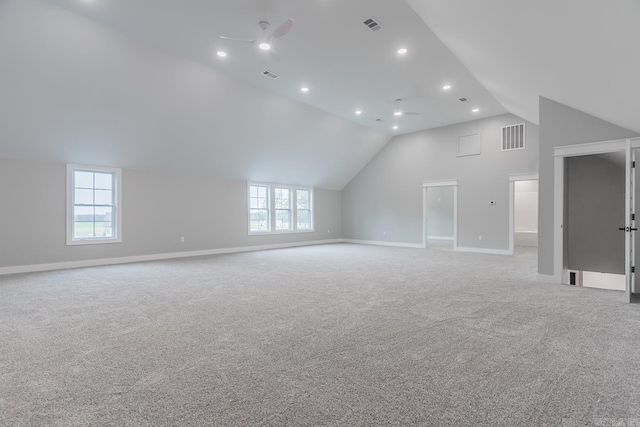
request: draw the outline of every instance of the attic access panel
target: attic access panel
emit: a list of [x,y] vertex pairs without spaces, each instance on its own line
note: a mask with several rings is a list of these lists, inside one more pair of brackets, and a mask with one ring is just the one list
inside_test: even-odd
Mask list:
[[459,136],[457,142],[457,157],[477,155],[481,155],[481,137],[479,133],[475,134],[467,135],[463,136]]

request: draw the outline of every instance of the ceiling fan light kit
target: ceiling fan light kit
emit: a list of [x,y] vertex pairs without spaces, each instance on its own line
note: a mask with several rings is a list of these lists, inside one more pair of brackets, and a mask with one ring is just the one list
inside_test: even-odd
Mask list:
[[281,58],[272,51],[272,39],[279,38],[287,34],[291,29],[294,23],[293,19],[289,18],[279,26],[268,36],[266,33],[271,25],[268,21],[260,21],[258,24],[262,31],[262,37],[259,39],[243,39],[225,36],[219,36],[220,38],[232,41],[256,44],[260,50],[266,51],[270,51],[271,58],[277,61]]

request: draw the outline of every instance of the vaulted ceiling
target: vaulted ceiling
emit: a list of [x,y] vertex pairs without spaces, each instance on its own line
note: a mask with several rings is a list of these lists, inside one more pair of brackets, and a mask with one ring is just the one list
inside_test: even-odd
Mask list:
[[[451,52],[442,43],[406,2],[395,0],[215,0],[192,0],[170,1],[146,0],[48,0],[49,2],[104,24],[138,40],[143,40],[156,48],[196,60],[249,83],[376,130],[391,134],[406,133],[498,114],[506,112]],[[293,27],[285,36],[271,40],[280,61],[254,45],[220,38],[226,36],[250,40],[264,37],[259,21],[269,22],[270,26],[264,34],[268,36],[287,19],[293,19]],[[371,17],[381,25],[375,32],[363,23]],[[394,117],[396,108],[419,114]],[[276,79],[265,77],[262,73],[266,70],[278,75]],[[228,54],[224,59],[215,54],[220,50]],[[408,50],[403,56],[396,52],[402,47]],[[303,86],[310,88],[306,94],[300,91]],[[449,91],[442,91],[445,85],[453,86]],[[462,97],[469,99],[466,103],[458,101]],[[481,109],[477,114],[471,113],[474,108]]]
[[524,1],[502,0],[406,0],[431,29],[505,109],[534,123],[538,123],[538,97],[543,96],[634,131],[640,132],[640,76],[640,0],[538,0]]
[[[509,112],[538,124],[538,97],[542,95],[640,133],[640,105],[640,50],[635,46],[640,37],[640,0],[540,0],[525,2],[509,0],[185,0],[0,0],[0,155],[141,168],[158,168],[168,172],[208,174],[228,179],[273,181],[341,189],[392,136]],[[223,36],[253,40],[269,35],[290,18],[295,22],[288,33],[271,41],[277,56],[260,50],[257,45],[219,38]],[[363,23],[373,18],[381,26],[376,32]],[[271,24],[264,34],[258,24],[262,20]],[[264,70],[279,76],[275,79],[263,76]]]

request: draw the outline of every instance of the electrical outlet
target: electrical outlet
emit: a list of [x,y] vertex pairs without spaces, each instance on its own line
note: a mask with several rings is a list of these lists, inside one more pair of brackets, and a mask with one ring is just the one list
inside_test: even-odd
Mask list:
[[386,236],[386,231],[383,231],[383,236]]
[[328,228],[327,233],[328,234],[330,234],[330,230]]
[[181,243],[184,243],[185,242],[185,238],[183,237],[180,238]]
[[478,240],[482,241],[483,237],[484,236],[480,235],[478,236]]

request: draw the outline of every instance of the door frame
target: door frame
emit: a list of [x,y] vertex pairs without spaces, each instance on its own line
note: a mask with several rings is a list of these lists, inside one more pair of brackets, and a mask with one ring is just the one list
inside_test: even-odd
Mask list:
[[514,255],[514,234],[515,212],[515,181],[530,181],[532,180],[539,181],[539,173],[525,173],[523,174],[515,174],[509,175],[509,245],[508,250],[510,255]]
[[[632,160],[632,150],[640,147],[640,138],[633,138],[554,147],[554,219],[553,226],[554,248],[554,281],[559,284],[569,284],[569,273],[564,256],[564,231],[563,226],[565,210],[565,158],[571,157],[624,151],[626,156],[625,179],[625,227],[631,228],[633,223],[631,214],[633,210],[632,200],[633,180],[631,164]],[[630,301],[631,295],[632,274],[631,270],[633,242],[631,232],[626,232],[625,237],[625,288],[626,296]]]
[[423,229],[422,244],[425,249],[427,246],[427,231],[428,227],[427,220],[428,205],[427,198],[427,192],[430,187],[453,187],[454,218],[453,219],[453,251],[457,250],[458,245],[457,230],[457,225],[458,221],[457,217],[458,207],[458,179],[448,179],[450,180],[426,181],[422,185],[423,193],[423,222],[422,220]]

